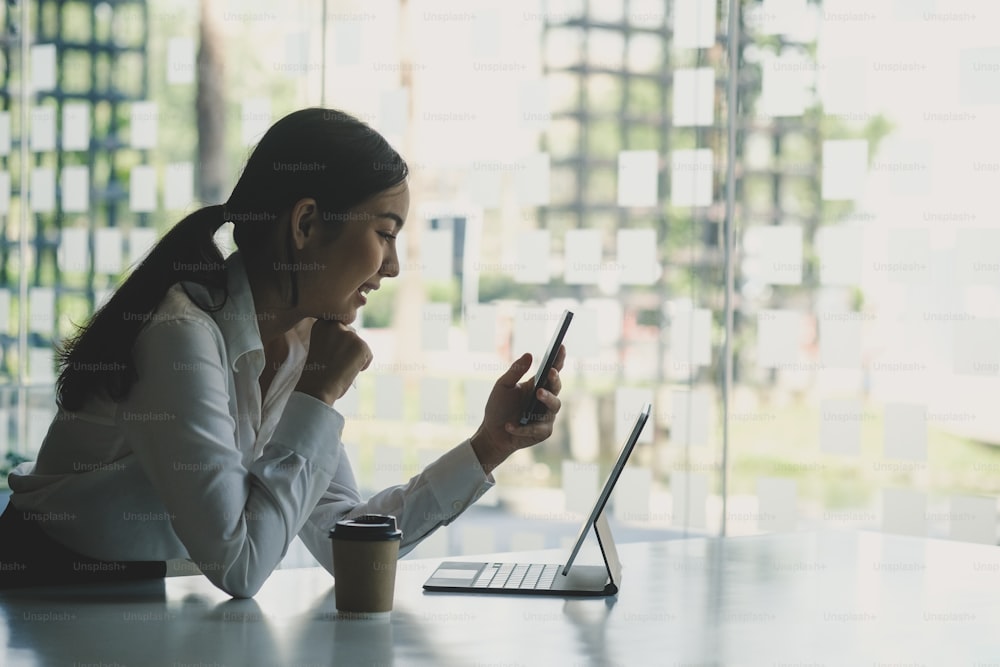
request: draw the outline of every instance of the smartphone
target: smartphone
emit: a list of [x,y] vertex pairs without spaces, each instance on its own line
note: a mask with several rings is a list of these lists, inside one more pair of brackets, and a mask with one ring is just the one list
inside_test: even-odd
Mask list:
[[533,385],[533,389],[521,412],[520,425],[526,425],[532,421],[537,419],[546,412],[547,408],[536,398],[538,389],[544,387],[549,371],[553,366],[558,355],[559,349],[574,314],[567,309],[562,315],[560,322],[536,373]]

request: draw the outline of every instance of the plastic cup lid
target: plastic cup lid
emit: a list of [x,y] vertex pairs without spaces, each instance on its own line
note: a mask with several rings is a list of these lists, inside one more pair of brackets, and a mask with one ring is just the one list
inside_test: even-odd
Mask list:
[[364,541],[391,540],[401,540],[402,532],[397,529],[395,516],[389,515],[383,515],[367,514],[355,518],[338,521],[329,532],[329,538]]

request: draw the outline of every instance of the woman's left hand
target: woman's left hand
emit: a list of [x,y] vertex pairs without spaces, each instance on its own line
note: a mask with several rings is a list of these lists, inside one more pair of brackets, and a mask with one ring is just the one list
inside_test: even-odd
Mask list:
[[534,386],[534,377],[518,382],[531,367],[531,354],[524,354],[498,379],[488,399],[482,424],[471,439],[472,446],[487,474],[515,451],[534,445],[548,438],[552,434],[554,420],[562,404],[558,396],[562,386],[559,372],[563,367],[566,355],[565,345],[561,345],[554,364],[544,385],[546,389],[539,389],[538,399],[547,412],[535,414],[527,425],[521,426],[519,422],[525,404]]

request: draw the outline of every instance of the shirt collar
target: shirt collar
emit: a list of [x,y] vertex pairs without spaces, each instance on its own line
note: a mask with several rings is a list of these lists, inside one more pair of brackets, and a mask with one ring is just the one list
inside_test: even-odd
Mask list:
[[227,361],[233,371],[238,371],[237,362],[245,355],[257,352],[258,371],[263,369],[264,359],[263,346],[258,326],[256,312],[243,257],[237,249],[225,261],[227,280],[228,296],[222,308],[212,314],[222,333],[226,345]]

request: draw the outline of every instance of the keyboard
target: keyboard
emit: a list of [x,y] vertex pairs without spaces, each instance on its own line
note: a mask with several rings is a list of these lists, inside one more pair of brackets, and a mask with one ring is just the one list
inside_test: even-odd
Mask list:
[[473,583],[471,588],[506,589],[525,589],[546,590],[551,589],[561,565],[551,564],[526,564],[504,563],[489,563],[482,571]]

